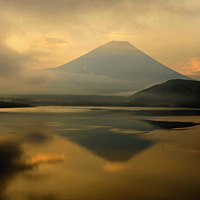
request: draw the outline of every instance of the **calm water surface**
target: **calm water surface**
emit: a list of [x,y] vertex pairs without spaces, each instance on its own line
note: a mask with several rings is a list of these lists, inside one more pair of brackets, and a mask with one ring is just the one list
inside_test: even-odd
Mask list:
[[39,107],[35,108],[0,109],[0,200],[134,200],[200,200],[200,110],[175,109],[127,108],[51,107]]

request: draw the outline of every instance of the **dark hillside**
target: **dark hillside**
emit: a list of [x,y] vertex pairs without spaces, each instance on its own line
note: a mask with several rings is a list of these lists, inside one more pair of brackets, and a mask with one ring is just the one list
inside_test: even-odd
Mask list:
[[141,91],[137,93],[130,97],[131,105],[134,106],[151,106],[155,107],[159,106],[176,107],[191,107],[200,108],[200,81],[191,80],[175,79],[174,80],[170,80],[164,83],[156,85]]

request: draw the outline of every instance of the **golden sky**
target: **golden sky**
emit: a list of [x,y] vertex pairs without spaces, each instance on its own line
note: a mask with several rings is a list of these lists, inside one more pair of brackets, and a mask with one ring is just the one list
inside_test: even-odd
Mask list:
[[[200,0],[98,0],[0,0],[0,25],[1,29],[0,34],[0,77],[4,79],[20,73],[25,70],[28,74],[30,69],[40,69],[56,67],[76,58],[101,45],[112,40],[126,40],[141,50],[165,65],[181,73],[200,79]],[[33,75],[33,82],[37,82],[39,78]],[[41,75],[40,82],[42,79],[43,75]],[[5,83],[0,80],[1,84]]]

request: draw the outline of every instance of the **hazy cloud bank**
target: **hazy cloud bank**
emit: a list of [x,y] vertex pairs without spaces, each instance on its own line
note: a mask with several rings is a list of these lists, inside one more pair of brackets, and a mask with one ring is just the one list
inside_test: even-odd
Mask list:
[[[174,69],[180,72],[185,71],[176,64],[182,62],[185,67],[189,58],[197,56],[199,49],[199,38],[200,30],[199,26],[200,16],[200,4],[198,0],[193,0],[189,1],[185,0],[176,1],[168,0],[112,0],[108,1],[90,0],[60,0],[56,1],[50,0],[36,1],[24,0],[0,0],[0,24],[1,28],[0,39],[0,85],[1,93],[14,93],[23,92],[27,93],[37,91],[45,92],[52,81],[57,79],[57,74],[46,71],[37,71],[31,69],[42,69],[52,67],[56,67],[69,61],[106,42],[109,40],[116,39],[128,40],[157,59],[163,62]],[[198,76],[199,72],[195,71],[192,76]]]

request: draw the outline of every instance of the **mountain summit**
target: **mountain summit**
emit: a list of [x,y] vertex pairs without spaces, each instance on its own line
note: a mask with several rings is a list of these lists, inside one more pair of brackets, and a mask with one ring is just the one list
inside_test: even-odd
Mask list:
[[[145,88],[145,87],[171,79],[188,79],[188,77],[184,76],[177,72],[165,66],[144,53],[135,47],[127,41],[111,41],[97,48],[82,56],[55,69],[63,72],[67,72],[68,78],[76,85],[76,89],[80,83],[80,87],[88,93],[118,93],[123,92],[134,91]],[[63,77],[62,81],[57,81],[57,85],[63,86],[65,78]],[[79,80],[74,80],[75,76]],[[70,72],[72,76],[69,76]]]
[[93,53],[97,52],[106,54],[105,53],[115,54],[119,54],[134,53],[139,52],[139,50],[127,41],[113,41],[109,42],[95,49],[88,53],[92,53],[95,52]]

